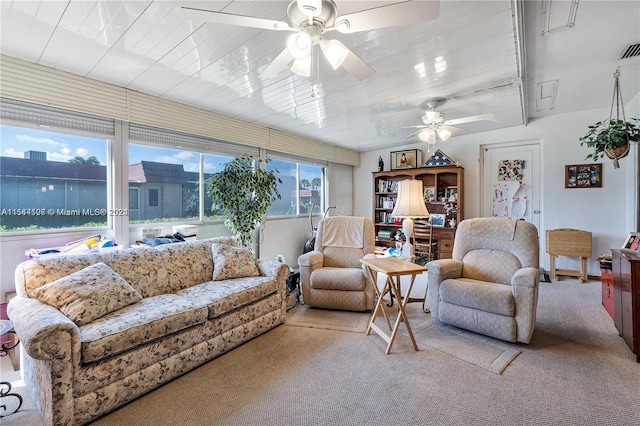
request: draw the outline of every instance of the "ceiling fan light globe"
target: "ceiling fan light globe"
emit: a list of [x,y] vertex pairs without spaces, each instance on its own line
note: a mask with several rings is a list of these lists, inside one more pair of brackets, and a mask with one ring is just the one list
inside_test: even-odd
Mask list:
[[448,140],[452,134],[451,131],[442,128],[437,130],[438,136],[444,141]]
[[418,135],[419,139],[423,142],[428,142],[430,137],[431,137],[430,133],[428,130],[424,130],[418,133]]
[[286,45],[290,53],[294,59],[301,59],[309,56],[312,43],[310,35],[305,33],[299,32],[300,33],[295,33],[288,37]]
[[291,71],[296,74],[302,77],[310,77],[311,73],[311,57],[307,56],[299,59],[295,59],[291,67]]
[[331,65],[334,70],[338,69],[344,62],[349,54],[349,50],[340,42],[336,40],[329,40],[321,39],[319,43],[322,51],[324,55],[327,60]]

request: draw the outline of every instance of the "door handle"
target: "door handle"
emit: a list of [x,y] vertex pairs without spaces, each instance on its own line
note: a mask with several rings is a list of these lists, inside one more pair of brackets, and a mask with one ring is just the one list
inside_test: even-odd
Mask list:
[[533,214],[539,214],[542,212],[539,210],[535,210],[534,209]]

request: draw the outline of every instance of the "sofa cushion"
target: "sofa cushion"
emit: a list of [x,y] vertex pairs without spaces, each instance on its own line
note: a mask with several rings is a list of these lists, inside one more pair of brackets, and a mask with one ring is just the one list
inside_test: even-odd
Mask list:
[[259,272],[255,262],[249,250],[218,243],[214,243],[211,247],[214,266],[212,277],[213,281],[237,278],[260,276]]
[[121,277],[105,264],[100,262],[33,290],[33,296],[43,302],[58,309],[79,326],[89,323],[107,314],[118,310],[141,300],[142,296]]
[[468,279],[446,279],[439,285],[440,301],[456,305],[471,308],[491,313],[513,317],[515,314],[515,302],[511,286],[507,285]]
[[161,255],[165,267],[169,273],[168,278],[173,292],[204,282],[210,281],[213,273],[213,263],[211,249],[212,242],[205,240],[197,240],[181,243],[163,245],[156,248]]
[[82,352],[81,358],[83,363],[93,362],[122,352],[173,333],[204,322],[207,317],[207,308],[201,303],[196,303],[186,298],[173,294],[167,294],[142,299],[140,302],[105,316],[91,323],[80,327],[81,344]]
[[168,276],[169,274],[162,261],[162,256],[155,248],[147,247],[140,247],[129,249],[108,251],[99,255],[100,260],[105,263],[126,280],[145,298],[162,294],[172,293],[173,291],[170,285]]
[[272,277],[246,277],[220,281],[211,281],[204,283],[179,291],[177,294],[195,302],[207,305],[209,318],[215,318],[248,304],[261,299],[272,293],[276,293],[278,289],[277,284],[277,280]]

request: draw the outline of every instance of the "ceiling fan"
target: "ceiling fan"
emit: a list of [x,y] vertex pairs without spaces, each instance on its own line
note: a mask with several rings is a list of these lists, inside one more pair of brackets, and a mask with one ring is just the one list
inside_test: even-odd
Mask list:
[[429,108],[421,118],[425,125],[413,126],[408,127],[421,129],[412,133],[403,139],[407,139],[417,134],[420,140],[429,144],[435,144],[439,140],[445,141],[451,137],[453,131],[463,131],[454,125],[477,121],[488,120],[495,120],[495,115],[492,113],[476,115],[455,119],[447,120],[445,114],[436,110],[437,107],[445,102],[445,99],[438,98],[427,100],[422,104]]
[[325,33],[335,30],[347,34],[387,27],[402,25],[439,18],[439,1],[404,1],[339,16],[336,4],[333,0],[292,0],[286,12],[291,25],[286,22],[188,7],[181,7],[185,13],[195,19],[203,19],[209,22],[270,30],[294,32],[287,40],[285,49],[261,72],[261,76],[267,78],[274,77],[293,61],[291,71],[305,77],[311,76],[313,62],[317,63],[315,51],[317,45],[334,70],[341,66],[361,81],[376,73],[370,66],[338,40],[323,38]]

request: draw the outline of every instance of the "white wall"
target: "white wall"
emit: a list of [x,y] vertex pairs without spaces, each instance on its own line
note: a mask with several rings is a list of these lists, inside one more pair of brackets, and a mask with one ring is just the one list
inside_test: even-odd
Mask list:
[[[479,174],[480,146],[527,140],[539,140],[541,144],[541,176],[542,180],[540,242],[541,264],[545,269],[549,270],[549,258],[545,250],[544,230],[559,228],[574,228],[593,232],[593,256],[588,263],[588,274],[600,276],[599,264],[595,258],[600,254],[609,253],[610,248],[620,248],[631,230],[636,231],[638,187],[637,176],[637,163],[638,147],[634,145],[629,156],[620,161],[620,169],[614,169],[611,161],[606,158],[598,161],[603,163],[603,188],[564,189],[564,165],[588,163],[585,159],[590,150],[580,146],[578,138],[586,133],[587,126],[608,117],[609,108],[546,117],[532,121],[530,125],[454,137],[436,146],[455,161],[460,161],[464,169],[464,189],[465,218],[479,217],[480,208],[478,193],[480,187]],[[385,170],[388,169],[389,152],[404,149],[423,149],[423,159],[428,159],[425,143],[394,147],[390,150],[380,150],[363,153],[361,157],[361,166],[354,171],[354,214],[372,218],[371,201],[373,193],[371,172],[377,171],[378,155],[385,159]],[[575,257],[559,257],[557,268],[579,270],[579,263]],[[638,105],[632,101],[627,112],[627,117],[638,117]]]

